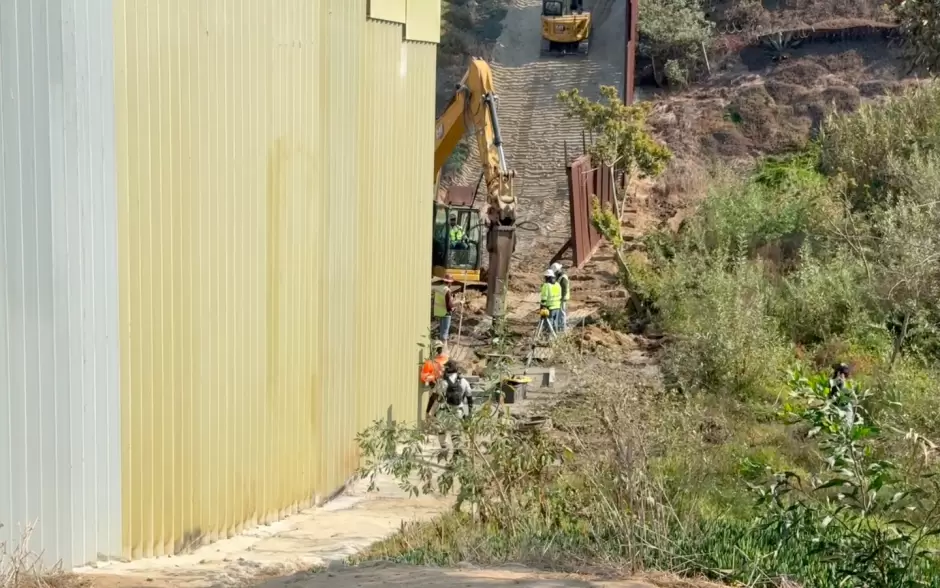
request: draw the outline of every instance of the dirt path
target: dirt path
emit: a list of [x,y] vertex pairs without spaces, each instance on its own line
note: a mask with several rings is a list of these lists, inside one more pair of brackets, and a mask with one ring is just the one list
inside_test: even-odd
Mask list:
[[638,580],[606,581],[586,576],[581,576],[543,573],[523,568],[500,568],[478,569],[468,567],[453,569],[429,568],[382,564],[361,568],[344,569],[326,573],[300,574],[293,577],[274,580],[261,585],[265,588],[279,588],[289,586],[301,588],[379,588],[387,586],[398,586],[410,588],[632,588],[655,588],[656,584]]
[[[535,223],[539,228],[537,232],[519,230],[519,243],[514,261],[513,274],[539,271],[568,238],[569,222],[565,168],[565,140],[572,154],[580,151],[581,133],[579,124],[565,116],[556,98],[559,91],[577,88],[588,97],[597,98],[600,84],[621,87],[623,75],[623,23],[626,2],[622,0],[596,0],[587,4],[596,18],[589,57],[540,58],[541,0],[510,0],[510,8],[503,22],[503,31],[494,50],[492,61],[499,100],[499,112],[509,164],[517,172],[516,189],[520,221]],[[473,151],[456,183],[474,185],[480,172],[474,144]]]
[[[312,508],[272,524],[257,527],[235,537],[197,548],[192,552],[173,556],[125,562],[102,563],[96,567],[75,570],[91,580],[93,588],[172,587],[190,588],[254,586],[264,583],[258,577],[285,576],[340,561],[393,534],[407,521],[429,520],[451,506],[452,500],[434,496],[409,497],[391,477],[381,476],[378,480],[379,491],[370,493],[365,481],[353,485],[342,495],[320,508]],[[427,455],[431,458],[433,446],[429,446]]]

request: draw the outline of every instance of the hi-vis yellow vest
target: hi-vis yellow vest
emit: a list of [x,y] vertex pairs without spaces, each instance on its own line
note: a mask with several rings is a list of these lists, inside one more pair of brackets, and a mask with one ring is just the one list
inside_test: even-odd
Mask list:
[[433,316],[436,318],[447,316],[446,295],[449,290],[447,286],[435,286],[433,289]]
[[561,286],[557,283],[551,284],[546,282],[541,285],[540,298],[541,304],[550,310],[558,310],[561,306]]

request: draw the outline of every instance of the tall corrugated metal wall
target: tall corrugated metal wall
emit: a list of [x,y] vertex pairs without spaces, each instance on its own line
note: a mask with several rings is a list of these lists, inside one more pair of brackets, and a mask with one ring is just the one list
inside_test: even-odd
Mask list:
[[349,479],[357,464],[354,434],[375,418],[413,419],[419,410],[415,381],[420,342],[426,333],[430,264],[435,55],[440,16],[439,0],[58,0],[0,0],[0,191],[0,391],[0,477],[0,524],[40,518],[39,549],[68,566],[120,553],[135,558],[174,552],[192,543],[216,539],[323,499]]
[[29,544],[46,552],[48,561],[62,560],[68,564],[121,554],[120,422],[119,418],[117,292],[112,24],[111,0],[79,0],[52,2],[1,0],[0,5],[0,525],[0,541],[18,542],[27,525],[37,524]]
[[244,526],[285,515],[333,492],[352,474],[358,462],[354,436],[365,424],[390,412],[397,419],[415,418],[415,376],[421,338],[426,331],[431,236],[430,225],[435,66],[439,0],[371,1],[371,11],[385,21],[369,20],[366,1],[226,0],[115,0],[122,421],[123,441],[123,540],[128,557],[168,554],[191,542],[228,536]]

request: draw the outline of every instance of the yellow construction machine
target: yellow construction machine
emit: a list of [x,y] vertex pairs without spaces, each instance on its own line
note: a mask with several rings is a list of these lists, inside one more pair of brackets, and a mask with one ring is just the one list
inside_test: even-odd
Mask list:
[[584,0],[543,0],[541,21],[542,29],[542,43],[541,54],[555,56],[576,55],[585,56],[589,53],[592,30],[591,12],[584,10]]
[[[455,280],[471,287],[487,285],[487,313],[491,316],[502,316],[504,309],[504,300],[509,262],[515,243],[515,198],[513,186],[514,171],[508,170],[497,113],[497,100],[491,67],[484,61],[474,57],[443,114],[436,120],[434,174],[435,201],[433,219],[433,276],[438,279],[448,274]],[[464,194],[462,198],[441,198],[437,196],[442,168],[467,131],[473,131],[482,168],[481,184],[485,184],[485,201],[476,206],[476,188],[452,187],[448,195]],[[487,271],[483,272],[482,251],[484,246],[489,255]]]

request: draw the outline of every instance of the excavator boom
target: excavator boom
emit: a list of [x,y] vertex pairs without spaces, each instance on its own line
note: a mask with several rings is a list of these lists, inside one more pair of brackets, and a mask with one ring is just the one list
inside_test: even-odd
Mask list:
[[486,206],[483,212],[487,229],[487,250],[489,254],[487,293],[487,313],[494,317],[504,315],[509,261],[515,242],[515,197],[513,184],[514,172],[508,169],[497,111],[497,99],[491,67],[484,60],[473,58],[458,87],[454,97],[435,124],[436,142],[434,168],[434,183],[438,186],[442,168],[462,138],[468,131],[472,131],[476,140],[486,189]]

